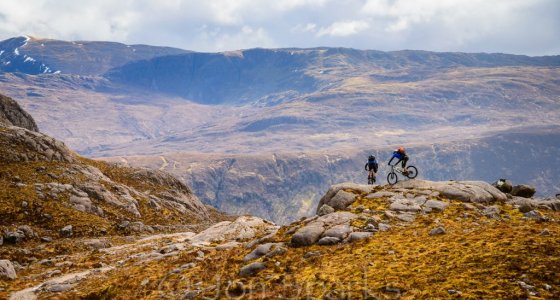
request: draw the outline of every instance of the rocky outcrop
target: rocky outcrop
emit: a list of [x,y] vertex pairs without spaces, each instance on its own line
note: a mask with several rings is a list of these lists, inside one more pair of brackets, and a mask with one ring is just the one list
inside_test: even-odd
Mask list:
[[39,130],[37,125],[33,118],[25,111],[21,108],[17,102],[10,98],[0,94],[0,126],[15,126],[24,128],[33,131],[38,132]]
[[191,238],[191,243],[197,245],[206,245],[212,243],[222,243],[228,241],[243,241],[252,239],[260,235],[269,234],[275,232],[279,227],[267,221],[257,217],[242,216],[233,221],[225,221],[218,223],[203,231]]
[[354,191],[357,193],[366,193],[372,191],[372,186],[368,185],[363,185],[347,182],[345,183],[337,184],[330,187],[326,194],[321,198],[317,207],[317,214],[324,204],[338,210],[343,209],[347,207],[354,202],[356,194],[347,191],[347,190]]
[[55,139],[41,133],[18,127],[11,126],[9,127],[0,128],[0,160],[4,162],[46,161],[73,162],[75,158],[73,152],[66,147],[63,143]]
[[13,280],[17,278],[16,272],[13,265],[11,261],[7,260],[0,260],[0,280]]
[[507,200],[506,195],[495,187],[488,183],[480,181],[458,181],[438,182],[422,180],[410,180],[406,181],[401,181],[395,184],[393,188],[398,188],[420,190],[429,190],[439,192],[440,195],[452,200],[457,200],[465,202],[484,203],[491,203],[497,201],[503,201]]

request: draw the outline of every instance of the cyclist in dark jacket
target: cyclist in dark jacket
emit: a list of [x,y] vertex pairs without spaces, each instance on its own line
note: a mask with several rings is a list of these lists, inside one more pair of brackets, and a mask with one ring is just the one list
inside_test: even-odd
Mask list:
[[375,176],[378,170],[378,164],[376,160],[375,156],[371,155],[368,158],[368,160],[364,167],[367,172],[368,170],[368,184],[372,184],[377,181]]
[[399,160],[394,164],[397,165],[400,163],[402,164],[403,172],[406,175],[407,172],[405,168],[406,168],[406,164],[409,158],[408,155],[407,155],[404,147],[400,147],[394,151],[391,158],[388,163],[388,165],[391,165],[392,160],[396,158]]

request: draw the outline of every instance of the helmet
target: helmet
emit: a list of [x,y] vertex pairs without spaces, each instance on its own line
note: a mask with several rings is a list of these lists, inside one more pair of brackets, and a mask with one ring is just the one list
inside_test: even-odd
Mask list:
[[403,147],[399,147],[398,150],[399,153],[405,153],[405,148]]
[[376,158],[375,157],[374,155],[369,155],[368,159],[372,160]]

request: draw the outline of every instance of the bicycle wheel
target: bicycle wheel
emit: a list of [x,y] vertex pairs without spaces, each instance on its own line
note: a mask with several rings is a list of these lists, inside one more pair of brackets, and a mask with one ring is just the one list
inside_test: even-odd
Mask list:
[[409,172],[408,173],[406,176],[410,179],[414,179],[418,174],[417,168],[414,166],[409,166],[405,169]]
[[397,183],[398,179],[396,173],[392,172],[390,172],[387,176],[387,180],[390,185],[392,185],[396,183]]

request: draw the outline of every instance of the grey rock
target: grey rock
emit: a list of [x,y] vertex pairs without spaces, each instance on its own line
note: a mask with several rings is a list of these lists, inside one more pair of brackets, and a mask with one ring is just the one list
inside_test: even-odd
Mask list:
[[377,229],[374,224],[368,224],[364,227],[364,231],[369,232],[376,232],[377,230]]
[[401,213],[396,216],[397,219],[404,222],[413,222],[415,219],[415,215],[410,213]]
[[537,221],[545,221],[548,219],[536,210],[532,210],[523,214],[524,217],[530,219]]
[[530,199],[521,197],[518,197],[514,196],[509,202],[516,206],[519,210],[520,212],[525,213],[530,211],[534,209],[538,206],[535,200]]
[[550,236],[551,234],[550,230],[547,228],[546,228],[538,235],[543,236]]
[[417,212],[421,210],[421,207],[414,200],[410,199],[401,199],[403,198],[395,200],[390,206],[389,209],[396,211],[398,211]]
[[449,206],[449,203],[437,200],[429,200],[425,202],[424,207],[439,211],[442,211]]
[[22,231],[16,230],[18,231],[9,231],[5,233],[4,238],[4,242],[7,243],[12,244],[16,244],[21,242],[25,239],[25,235]]
[[510,180],[504,179],[500,179],[495,182],[492,185],[502,192],[505,193],[511,193],[513,188],[512,182]]
[[17,102],[10,98],[0,94],[0,126],[15,126],[25,128],[31,131],[38,132],[39,130],[37,125],[35,121],[30,114],[23,110]]
[[351,205],[355,200],[356,195],[352,193],[347,192],[343,190],[341,190],[337,192],[337,193],[334,197],[330,199],[328,205],[335,209],[344,209]]
[[396,194],[392,192],[384,191],[381,191],[373,193],[367,195],[366,198],[369,199],[383,198],[384,197],[388,198],[396,196]]
[[283,246],[283,244],[281,243],[264,243],[266,244],[259,245],[251,252],[244,257],[243,261],[246,262],[259,258],[266,255],[270,253],[276,249]]
[[107,248],[111,247],[112,246],[110,242],[106,240],[93,239],[85,242],[84,243],[88,248],[96,250]]
[[60,235],[63,237],[69,237],[73,236],[73,227],[72,225],[68,225],[64,227],[60,230]]
[[465,202],[486,203],[491,203],[495,201],[503,201],[507,200],[506,195],[488,183],[480,181],[459,181],[437,182],[422,180],[407,180],[398,182],[393,187],[398,188],[424,190],[431,190],[438,193],[442,196],[452,200],[457,200]]
[[485,216],[489,218],[499,219],[501,210],[498,206],[490,206],[485,208],[484,208],[481,213]]
[[437,235],[442,235],[446,233],[446,231],[444,227],[440,226],[438,227],[437,227],[431,230],[429,233],[430,236]]
[[334,237],[327,236],[320,239],[317,243],[319,245],[332,245],[337,244],[341,242],[341,239]]
[[348,224],[353,220],[358,218],[358,216],[357,215],[350,212],[340,211],[334,213],[322,216],[316,219],[316,221],[308,224],[312,224],[316,222],[324,224],[325,227],[329,228],[336,225],[344,224]]
[[387,224],[383,223],[379,223],[378,226],[378,230],[381,231],[386,231],[390,230],[391,226]]
[[[336,209],[343,209],[355,201],[355,196],[351,193],[344,193],[339,195],[339,198],[333,199],[337,195],[339,191],[346,190],[351,190],[355,191],[359,193],[367,193],[372,191],[372,186],[366,185],[362,185],[346,182],[348,183],[343,183],[334,185],[330,187],[326,194],[321,198],[317,207],[317,212],[321,208],[323,204],[327,204]],[[333,204],[333,202],[339,202],[338,205]]]
[[5,280],[13,280],[17,278],[17,275],[13,265],[10,260],[0,260],[0,279]]
[[21,206],[23,208],[27,208],[29,205],[27,201],[22,201]]
[[236,241],[229,241],[231,242],[224,243],[217,246],[216,247],[215,249],[219,251],[222,251],[232,249],[241,246],[241,243],[240,243]]
[[299,229],[292,237],[291,241],[292,245],[296,247],[307,246],[311,245],[318,241],[324,231],[323,223],[319,222],[315,222]]
[[267,266],[263,263],[259,262],[255,262],[241,268],[239,272],[239,275],[243,277],[250,276],[252,276],[265,269],[266,267]]
[[335,212],[335,209],[327,204],[323,204],[320,208],[317,213],[320,217],[321,216],[333,213]]
[[52,242],[52,238],[48,236],[43,236],[42,238],[41,236],[41,241],[44,242]]
[[535,194],[536,190],[533,186],[523,184],[521,185],[515,185],[512,190],[511,193],[513,196],[517,196],[526,198],[530,198]]
[[349,235],[348,240],[349,242],[353,242],[365,239],[370,237],[374,235],[373,234],[372,232],[353,232]]
[[322,253],[318,251],[308,251],[310,252],[306,252],[303,256],[304,259],[308,259],[313,257],[317,257],[322,255]]
[[17,231],[22,232],[24,235],[26,239],[31,239],[36,237],[37,236],[35,232],[34,232],[30,226],[26,225],[22,225],[17,228]]
[[341,225],[336,225],[325,231],[322,236],[325,237],[333,237],[337,238],[341,240],[345,239],[353,230],[351,226],[347,224],[339,224]]
[[74,286],[74,284],[62,283],[60,284],[56,284],[50,285],[45,287],[44,290],[49,291],[47,292],[59,293],[67,291],[73,288]]

